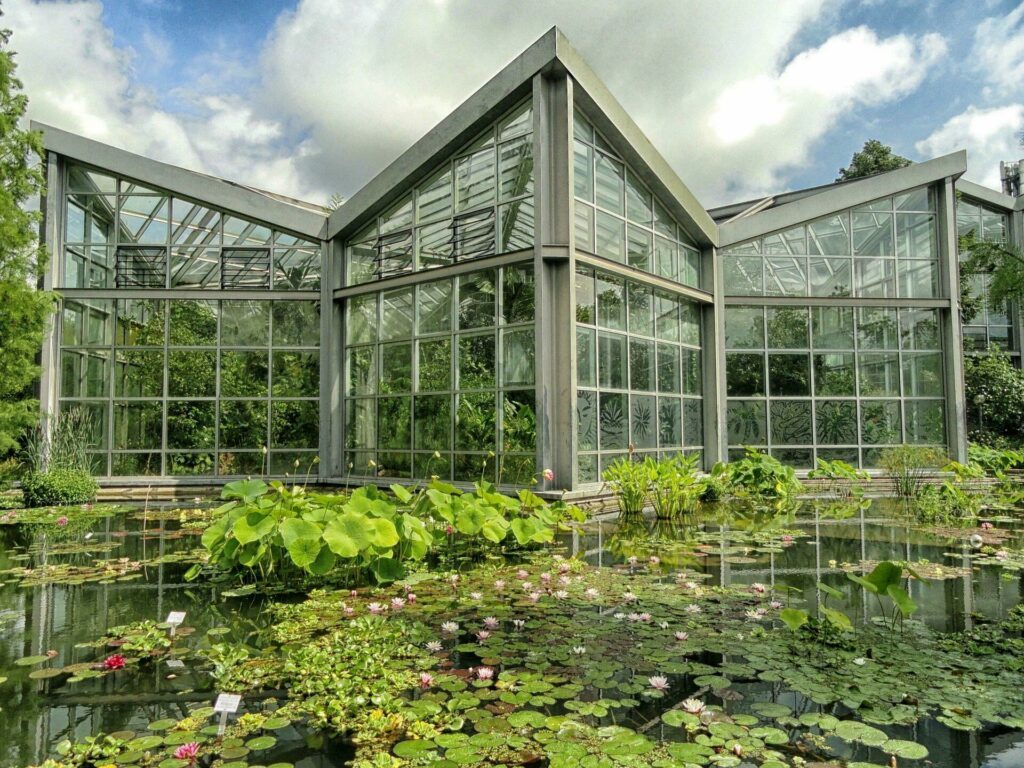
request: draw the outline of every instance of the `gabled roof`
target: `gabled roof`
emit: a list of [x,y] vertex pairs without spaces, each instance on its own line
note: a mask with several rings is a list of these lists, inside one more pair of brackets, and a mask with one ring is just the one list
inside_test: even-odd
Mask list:
[[[956,179],[966,171],[966,151],[961,150],[938,158],[861,179],[838,183],[810,190],[811,194],[788,193],[779,197],[787,201],[761,210],[749,208],[750,213],[738,212],[719,224],[719,246],[724,247],[772,232],[785,229],[810,220],[950,177]],[[724,209],[717,209],[719,216]]]
[[690,191],[559,30],[555,26],[528,48],[329,216],[328,236],[345,235],[366,223],[370,215],[394,202],[429,173],[439,161],[455,152],[474,137],[486,122],[496,119],[513,101],[530,94],[534,75],[561,67],[575,80],[580,102],[596,125],[613,143],[700,245],[713,245],[717,234],[714,222]]
[[42,132],[44,146],[49,151],[127,177],[145,184],[187,197],[314,239],[324,239],[328,212],[325,208],[154,160],[32,120],[31,129]]
[[1020,209],[1024,198],[1017,198],[975,183],[962,179],[957,181],[956,188],[966,196],[991,206],[1010,212]]

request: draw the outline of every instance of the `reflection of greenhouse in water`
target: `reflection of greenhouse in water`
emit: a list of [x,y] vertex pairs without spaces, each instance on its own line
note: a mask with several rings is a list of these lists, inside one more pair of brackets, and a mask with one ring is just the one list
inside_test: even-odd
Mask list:
[[938,444],[960,458],[965,444],[962,369],[964,343],[1016,347],[1016,315],[986,309],[963,330],[958,320],[957,231],[991,239],[1020,238],[1020,214],[1009,197],[960,181],[966,156],[961,152],[872,177],[705,210],[558,31],[551,30],[336,211],[148,160],[50,127],[43,127],[48,156],[46,243],[55,256],[47,283],[63,295],[60,323],[44,351],[44,408],[50,413],[83,408],[96,424],[92,452],[96,473],[119,481],[294,473],[327,479],[427,477],[528,484],[542,467],[555,471],[543,487],[585,489],[631,447],[642,456],[697,451],[707,466],[754,445],[804,469],[823,457],[872,468],[882,448],[902,443]]

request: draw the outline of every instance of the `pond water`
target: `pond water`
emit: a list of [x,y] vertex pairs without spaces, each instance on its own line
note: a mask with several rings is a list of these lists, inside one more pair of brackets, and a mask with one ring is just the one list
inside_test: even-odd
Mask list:
[[[125,509],[56,535],[29,525],[0,524],[0,650],[0,767],[40,763],[62,739],[129,730],[143,733],[153,720],[185,717],[196,702],[210,703],[214,695],[209,675],[196,669],[187,651],[126,677],[110,675],[69,683],[66,676],[46,678],[15,662],[27,656],[54,655],[49,665],[56,668],[96,661],[111,650],[85,645],[104,635],[108,628],[146,619],[161,621],[172,611],[186,611],[184,649],[220,642],[250,640],[268,621],[261,598],[223,595],[230,588],[205,581],[186,582],[184,576],[200,540],[176,511]],[[851,566],[864,561],[896,560],[944,566],[930,582],[911,581],[911,595],[920,607],[915,617],[939,632],[964,631],[981,622],[1000,619],[1024,597],[1024,571],[1010,576],[999,566],[971,563],[971,546],[958,536],[944,536],[921,529],[878,500],[868,508],[809,506],[784,519],[714,510],[684,524],[652,520],[595,520],[564,536],[565,551],[593,565],[621,569],[656,558],[663,577],[670,582],[679,568],[705,575],[711,585],[765,584],[784,595],[787,587],[812,597],[821,582],[844,593],[843,610],[865,619],[879,609],[845,574]],[[948,768],[1002,768],[1024,765],[1024,732],[988,729],[979,733],[952,730],[933,720],[922,720],[913,728],[886,727],[891,735],[927,745],[932,765]],[[306,768],[339,765],[349,754],[347,747],[289,726],[277,732],[278,744],[259,757],[262,764],[285,762]],[[770,683],[752,682],[734,686],[749,702],[779,700],[780,691]],[[799,712],[815,706],[796,694],[781,692],[785,702]],[[848,758],[886,763],[882,754],[863,748]],[[767,544],[766,534],[786,529],[786,547]],[[626,724],[638,727],[648,714],[641,709]],[[1021,535],[1016,531],[1009,545],[1019,547]],[[27,567],[33,570],[27,574],[8,570]],[[711,665],[728,659],[701,659]],[[259,708],[260,702],[246,701],[245,706]],[[97,568],[107,569],[98,581]]]

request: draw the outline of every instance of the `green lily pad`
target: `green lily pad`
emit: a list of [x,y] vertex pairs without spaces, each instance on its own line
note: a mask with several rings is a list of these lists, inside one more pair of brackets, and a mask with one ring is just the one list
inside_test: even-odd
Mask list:
[[45,655],[34,655],[23,657],[14,661],[14,664],[18,666],[33,666],[48,661],[50,657]]
[[52,668],[46,668],[35,670],[29,673],[28,677],[32,679],[47,679],[57,677],[65,673],[62,669]]
[[245,746],[251,750],[264,750],[273,747],[277,742],[276,737],[266,735],[253,738],[246,742]]
[[290,719],[283,717],[272,717],[265,721],[262,727],[266,730],[277,730],[288,726],[292,723]]
[[147,726],[148,730],[155,731],[160,731],[169,730],[177,724],[176,720],[167,718],[169,719],[162,719],[152,722]]
[[437,749],[436,743],[430,740],[424,739],[418,740],[409,740],[400,742],[394,745],[393,752],[397,757],[414,759],[422,756],[427,753]]
[[149,735],[147,736],[141,736],[130,741],[126,745],[129,750],[134,751],[140,751],[151,750],[164,744],[163,737],[155,735]]
[[928,756],[928,751],[926,747],[918,743],[910,741],[894,739],[889,739],[881,745],[881,749],[887,753],[899,757],[912,760],[923,759]]

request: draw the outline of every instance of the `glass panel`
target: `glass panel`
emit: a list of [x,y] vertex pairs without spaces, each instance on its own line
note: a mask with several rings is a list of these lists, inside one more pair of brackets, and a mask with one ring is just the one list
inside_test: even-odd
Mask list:
[[626,306],[624,281],[599,272],[597,278],[598,315],[598,325],[603,328],[609,328],[615,330],[626,330]]
[[418,329],[419,334],[450,331],[451,327],[452,283],[449,279],[420,285],[417,289]]
[[818,297],[843,297],[852,295],[852,274],[851,261],[847,259],[834,259],[812,258],[808,262],[808,270],[810,285],[810,295]]
[[116,182],[115,178],[77,164],[68,163],[68,190],[75,192],[95,192],[113,194],[116,190]]
[[679,303],[675,296],[665,294],[655,293],[655,328],[657,339],[667,341],[679,341],[681,337],[680,330]]
[[808,293],[807,260],[801,257],[776,257],[765,259],[765,293],[769,295],[796,296],[804,296]]
[[379,419],[378,434],[380,438],[378,447],[384,449],[394,449],[409,450],[412,446],[412,397],[383,397],[378,400],[378,411]]
[[763,307],[754,307],[728,306],[725,310],[725,345],[727,349],[746,349],[765,348],[765,332],[763,318]]
[[926,309],[901,309],[899,313],[901,344],[902,349],[931,350],[941,350],[939,330],[938,314],[936,310]]
[[670,447],[681,447],[683,443],[683,434],[681,400],[677,398],[659,397],[658,402],[658,445],[663,448]]
[[599,357],[598,361],[599,383],[601,387],[620,389],[625,389],[627,385],[627,341],[625,336],[618,334],[602,333],[599,338]]
[[451,389],[451,339],[445,338],[434,340],[424,340],[418,342],[419,351],[418,372],[418,391],[446,391]]
[[[314,301],[275,301],[272,308],[273,328],[273,346],[318,346],[320,338],[320,326],[319,303]],[[371,300],[368,309],[375,312],[375,302]],[[376,319],[372,318],[375,327]]]
[[223,220],[223,242],[225,246],[263,246],[270,245],[272,241],[272,232],[267,226],[232,216],[225,216]]
[[668,344],[657,344],[657,388],[659,392],[680,394],[681,390],[681,381],[680,374],[681,368],[680,349],[674,345]]
[[684,394],[691,395],[701,395],[703,387],[702,378],[702,373],[701,352],[697,350],[689,350],[683,349],[682,353],[683,389]]
[[853,308],[845,307],[812,307],[811,312],[813,346],[817,349],[854,349],[854,333]]
[[185,246],[219,246],[221,242],[221,213],[190,201],[174,198],[171,209],[172,213],[170,243]]
[[501,230],[500,253],[515,251],[533,249],[535,237],[535,220],[533,199],[528,197],[499,207],[498,214]]
[[264,400],[225,400],[220,403],[219,447],[231,449],[258,449],[267,445],[268,403]]
[[771,427],[771,441],[773,445],[786,445],[809,444],[813,443],[812,424],[812,403],[808,400],[776,400],[769,403]]
[[214,346],[217,342],[218,320],[218,301],[183,300],[171,300],[170,305],[169,345],[174,346]]
[[942,357],[941,353],[908,353],[903,355],[903,395],[908,396],[922,396],[941,397],[943,393],[943,378]]
[[483,451],[496,451],[497,433],[497,419],[495,401],[495,395],[491,393],[459,394],[456,424],[456,450]]
[[849,219],[847,214],[841,214],[821,219],[810,223],[807,228],[808,236],[808,252],[813,255],[839,256],[852,255],[849,231]]
[[578,269],[575,276],[576,283],[575,287],[576,297],[576,323],[596,324],[596,314],[595,281],[594,274],[591,270]]
[[650,336],[654,336],[653,303],[653,291],[648,287],[631,281],[627,283],[628,313],[628,324],[630,333]]
[[452,214],[452,178],[450,166],[446,166],[420,187],[417,196],[417,221],[422,223],[442,219],[450,218]]
[[119,241],[127,243],[148,244],[164,244],[168,242],[168,223],[169,207],[167,198],[160,196],[134,195],[122,195],[120,199],[120,228]]
[[763,260],[759,257],[744,257],[730,256],[723,259],[723,278],[726,295],[740,296],[755,295],[762,295],[764,291],[763,284]]
[[458,308],[460,329],[494,326],[495,322],[496,303],[495,299],[497,274],[493,269],[459,277],[459,304]]
[[853,397],[856,393],[855,384],[854,357],[853,353],[814,354],[814,393],[818,396],[826,395],[833,396],[848,395]]
[[624,165],[620,162],[601,152],[597,152],[595,166],[595,198],[597,206],[624,216],[624,196],[625,190]]
[[314,449],[318,447],[319,439],[319,401],[276,401],[271,404],[271,447],[302,448]]
[[676,258],[677,245],[673,241],[661,236],[655,236],[655,254],[654,258],[657,275],[671,279],[676,279],[678,269]]
[[171,262],[170,269],[171,287],[183,289],[196,288],[219,288],[220,272],[220,249],[189,248],[185,249],[173,248],[171,252]]
[[766,394],[765,383],[764,358],[763,354],[752,354],[728,353],[726,357],[727,391],[728,396],[762,396]]
[[380,217],[379,232],[381,236],[410,228],[413,221],[413,206],[411,192]]
[[495,384],[496,371],[495,356],[495,337],[493,332],[481,335],[459,335],[459,372],[458,385],[460,389],[472,389],[493,388]]
[[216,353],[212,350],[172,350],[168,357],[168,395],[172,397],[214,397],[216,393]]
[[728,444],[733,445],[748,445],[752,446],[765,445],[767,441],[767,429],[766,406],[764,401],[742,401],[730,400],[727,405],[727,416]]
[[161,454],[157,452],[146,452],[142,453],[114,453],[112,475],[117,476],[151,476],[160,475],[162,470]]
[[[346,428],[346,447],[351,448],[356,447],[375,448],[377,442],[375,404],[375,399],[349,399],[347,403]],[[349,469],[362,469],[365,465],[360,463],[357,467],[349,467]]]
[[594,218],[595,212],[593,208],[588,205],[577,202],[574,205],[574,231],[575,245],[577,249],[590,252],[595,252],[594,246],[595,228]]
[[529,386],[536,383],[534,371],[535,363],[534,336],[534,330],[530,328],[525,330],[503,331],[503,353],[502,360],[503,386]]
[[[287,351],[275,351],[273,355],[272,394],[276,397],[317,397],[320,392],[319,352]],[[385,363],[389,359],[385,353]],[[382,379],[382,392],[385,383]],[[408,380],[405,389],[409,388]],[[385,377],[388,372],[385,367]]]
[[596,386],[596,332],[592,329],[576,327],[577,357],[577,382],[578,386],[591,387]]
[[347,340],[349,344],[353,344],[376,341],[378,324],[377,319],[377,294],[369,294],[353,297],[347,300],[347,313],[346,322]]
[[857,443],[858,422],[856,401],[850,400],[823,400],[816,403],[815,423],[816,437],[818,443],[836,445]]
[[630,390],[654,391],[656,382],[656,364],[654,343],[640,339],[633,338],[629,340],[630,360]]
[[[117,317],[116,344],[120,346],[156,346],[163,347],[165,336],[165,302],[161,300],[119,300],[117,304]],[[67,316],[65,312],[65,333],[67,322]],[[64,344],[68,343],[65,337]]]
[[574,196],[593,203],[594,193],[593,149],[577,139],[574,143]]
[[627,396],[621,393],[601,392],[599,396],[599,420],[600,446],[601,450],[625,450],[628,442],[627,415]]
[[653,251],[653,236],[651,232],[630,226],[628,238],[627,261],[630,266],[646,271],[652,271],[653,267],[652,261]]
[[66,346],[86,345],[91,346],[109,346],[113,339],[114,313],[114,300],[86,299],[79,301],[65,299],[63,305],[61,342]]
[[887,308],[861,308],[858,312],[858,344],[861,349],[898,349],[898,327],[896,310]]
[[900,367],[898,355],[894,353],[880,353],[862,352],[858,359],[860,386],[860,396],[900,396]]
[[652,448],[657,447],[657,398],[653,396],[634,395],[630,396],[630,419],[631,443],[638,449]]
[[[805,349],[809,346],[808,327],[808,312],[807,308],[789,307],[768,307],[767,312],[767,344],[769,348],[784,349]],[[760,321],[758,317],[754,322],[760,326]]]
[[944,403],[940,401],[906,401],[906,439],[908,443],[940,445],[945,445]]
[[378,376],[376,361],[376,347],[371,346],[348,348],[347,353],[348,387],[347,395],[374,394],[377,388]]
[[896,215],[897,256],[901,258],[914,259],[937,259],[937,238],[935,216],[931,214],[912,213]]
[[895,197],[894,202],[897,211],[905,210],[916,211],[931,211],[935,210],[935,202],[931,187],[923,187]]
[[500,199],[505,200],[533,193],[533,141],[532,136],[524,136],[507,142],[499,146],[498,150],[500,171],[499,182]]
[[763,253],[768,254],[799,255],[807,254],[806,234],[803,225],[786,231],[766,236],[763,243]]
[[318,290],[320,286],[321,267],[320,248],[294,248],[282,249],[274,250],[274,287],[280,290]]
[[167,405],[167,448],[199,449],[213,448],[215,439],[215,422],[216,402],[212,401],[169,401]]
[[504,322],[510,324],[528,322],[532,322],[534,318],[534,305],[535,291],[533,271],[530,267],[515,266],[505,268],[502,272],[502,313]]
[[773,353],[768,355],[768,365],[771,396],[807,396],[811,395],[810,386],[810,365],[809,354],[787,354]]
[[899,444],[901,440],[901,429],[900,406],[899,401],[862,401],[861,406],[861,442],[871,445]]
[[[536,419],[535,396],[533,390],[508,392],[503,394],[502,419],[502,450],[521,452],[536,450]],[[534,462],[531,457],[528,464],[531,468]]]
[[456,212],[466,211],[495,203],[495,150],[491,146],[478,152],[458,159],[455,163],[455,184],[457,205]]
[[265,347],[269,344],[270,330],[271,302],[243,300],[241,301],[222,301],[221,306],[221,344],[225,346],[248,346]]
[[590,390],[579,390],[577,394],[576,419],[577,423],[577,450],[595,450],[597,446],[597,421],[598,411],[597,407],[598,393]]
[[381,341],[410,338],[412,334],[413,322],[413,289],[410,287],[382,293],[381,302],[381,321],[379,337]]
[[222,397],[261,397],[266,396],[268,389],[269,361],[267,351],[223,351],[221,355],[220,384]]
[[622,263],[625,263],[624,221],[616,217],[599,210],[596,215],[596,251],[597,255]]
[[939,284],[938,263],[934,261],[899,261],[897,267],[899,284],[898,288],[900,296],[904,298],[930,298],[939,296]]
[[118,350],[115,374],[115,397],[159,397],[163,395],[164,370],[164,354],[162,350]]
[[680,306],[681,336],[680,340],[685,344],[696,346],[700,345],[700,307],[695,303],[684,300],[679,301]]
[[376,241],[370,241],[351,245],[348,250],[347,271],[349,285],[355,285],[375,279],[376,264],[377,260]]

